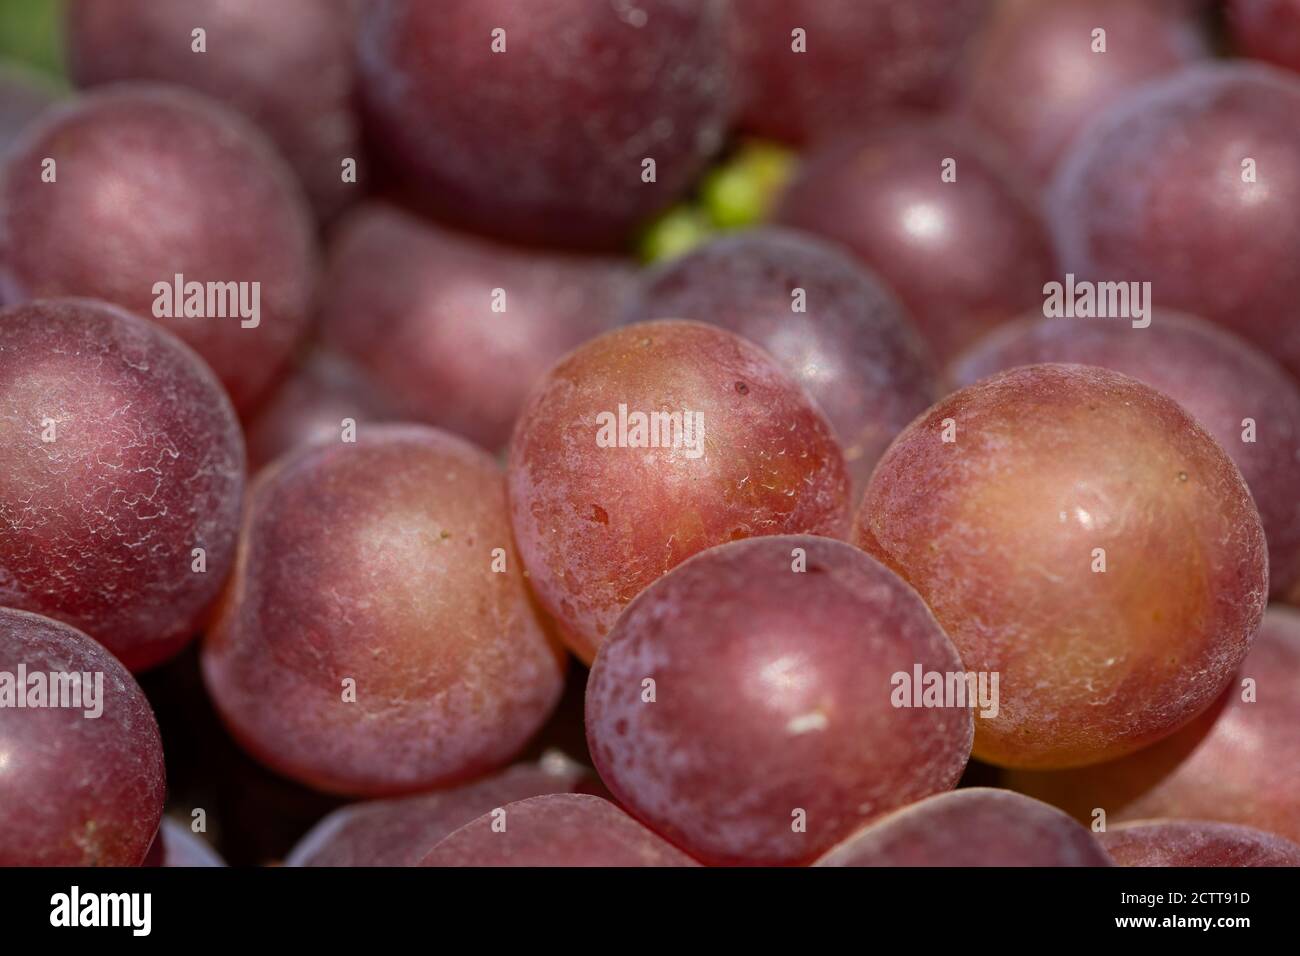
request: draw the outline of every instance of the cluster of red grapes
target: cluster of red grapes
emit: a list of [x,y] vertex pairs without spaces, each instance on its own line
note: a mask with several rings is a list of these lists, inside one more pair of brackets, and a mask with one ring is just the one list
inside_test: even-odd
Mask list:
[[[287,865],[1300,865],[1300,609],[1300,487],[1300,0],[68,0],[64,41],[74,93],[49,93],[8,67],[0,82],[0,865],[220,865],[205,836],[206,808],[167,788],[161,728],[135,674],[190,657],[229,737],[277,775],[352,802],[327,815],[284,857]],[[1079,284],[1120,312],[1047,317],[1048,289]],[[700,231],[648,268],[632,252],[672,222]],[[586,734],[565,753],[539,745],[575,716]],[[772,180],[744,174],[757,148],[781,157]],[[227,835],[255,824],[229,813],[212,823]]]

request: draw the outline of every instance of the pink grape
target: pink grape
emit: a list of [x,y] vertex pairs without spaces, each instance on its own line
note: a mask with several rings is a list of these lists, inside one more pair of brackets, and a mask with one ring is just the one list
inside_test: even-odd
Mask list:
[[1300,846],[1276,835],[1240,825],[1188,820],[1166,821],[1158,820],[1123,824],[1099,834],[1101,842],[1119,865],[1145,867],[1285,867],[1300,866]]
[[948,396],[916,420],[891,446],[874,473],[856,522],[853,540],[915,586],[955,644],[967,669],[1001,675],[998,715],[977,722],[974,755],[987,762],[1012,767],[1065,768],[1121,757],[1173,733],[1211,705],[1245,656],[1263,615],[1268,589],[1267,550],[1258,512],[1240,473],[1209,433],[1172,399],[1133,379],[1105,369],[1075,365],[1030,365],[997,375]]
[[916,708],[906,692],[898,699],[899,674],[910,679],[915,669],[947,675],[963,672],[957,652],[914,591],[879,563],[845,543],[812,536],[769,536],[721,545],[684,562],[646,589],[625,610],[596,657],[587,688],[587,731],[592,757],[604,783],[633,814],[700,860],[713,864],[786,865],[809,862],[879,814],[956,784],[970,754],[972,709],[963,701]]
[[[819,234],[846,246],[899,296],[940,361],[946,361],[989,329],[1042,302],[1042,287],[1054,272],[1050,241],[1032,196],[1017,179],[1009,159],[969,127],[949,121],[899,121],[855,131],[810,152],[781,202],[777,221]],[[945,163],[951,159],[956,179],[944,182]]]
[[[0,866],[136,866],[144,861],[162,815],[165,784],[163,756],[157,725],[145,696],[129,672],[98,643],[72,627],[35,614],[0,607],[0,745]],[[29,703],[36,674],[63,678],[83,674],[83,694],[59,701],[84,705],[54,707],[54,686],[40,707],[16,707],[16,694]],[[20,667],[27,680],[19,685]]]
[[362,92],[376,142],[416,201],[460,225],[507,239],[571,246],[611,246],[625,241],[634,228],[681,197],[722,142],[730,111],[727,61],[724,55],[727,5],[721,0],[639,0],[635,5],[574,0],[439,0],[383,0],[362,5],[359,53]]
[[1239,468],[1259,509],[1269,547],[1270,589],[1280,595],[1300,579],[1300,435],[1300,386],[1271,358],[1224,329],[1192,316],[1156,310],[1148,328],[1134,328],[1131,322],[1102,320],[1027,319],[996,330],[954,363],[950,371],[955,384],[963,386],[1009,367],[1046,362],[1063,362],[1102,366],[1138,379],[1173,398],[1206,427]]
[[[759,347],[725,330],[693,322],[663,321],[627,325],[588,342],[560,361],[544,378],[523,409],[511,444],[508,480],[512,525],[534,592],[558,623],[567,645],[588,662],[621,611],[638,592],[683,560],[715,544],[750,536],[789,533],[844,534],[850,485],[841,450],[828,423],[807,394]],[[656,436],[658,447],[646,447],[648,429],[636,430],[631,414],[677,414],[678,431]],[[624,409],[626,429],[619,425],[619,407]]]
[[198,631],[233,565],[244,484],[244,447],[235,413],[214,375],[190,349],[160,327],[105,303],[70,299],[33,302],[0,311],[0,603],[55,617],[89,633],[134,671],[153,666],[178,652]]
[[1300,72],[1300,0],[1226,0],[1227,14],[1227,32],[1235,46],[1236,52]]
[[450,834],[425,855],[418,865],[429,867],[596,867],[695,866],[699,865],[606,800],[587,794],[553,794],[533,797],[496,808]]
[[[221,101],[255,121],[276,144],[298,175],[321,219],[330,219],[357,194],[358,186],[343,181],[341,163],[352,158],[364,169],[353,57],[353,16],[345,0],[115,0],[110,3],[74,0],[68,5],[66,37],[69,71],[79,86],[88,87],[129,80],[146,80],[184,85]],[[193,30],[204,29],[204,52],[195,53]]]
[[[194,348],[215,371],[240,411],[250,410],[286,361],[306,328],[316,266],[313,223],[296,181],[269,141],[245,119],[206,97],[178,88],[146,84],[118,84],[86,93],[44,113],[0,165],[0,302],[11,304],[37,298],[84,296],[111,302],[159,323]],[[184,316],[186,302],[197,303],[184,286],[201,283],[204,317]],[[176,276],[182,276],[182,301],[175,301]],[[241,287],[248,319],[239,312],[237,298]],[[209,297],[206,283],[222,284]],[[253,294],[257,294],[257,316],[252,315]]]
[[899,809],[864,828],[820,858],[814,865],[836,867],[1082,867],[1114,865],[1101,844],[1088,830],[1054,807],[1009,791],[986,788],[969,788],[932,796]]
[[1148,281],[1157,305],[1184,310],[1225,325],[1276,358],[1294,374],[1300,373],[1300,324],[1287,319],[1300,295],[1300,127],[1293,120],[1300,112],[1300,77],[1267,66],[1238,62],[1215,62],[1185,69],[1112,106],[1080,132],[1078,145],[1057,169],[1049,193],[1048,212],[1062,269],[1090,281]]
[[742,127],[749,132],[798,144],[849,128],[862,128],[889,108],[934,108],[951,99],[966,46],[994,5],[986,0],[815,0],[741,0],[732,5],[731,39],[739,76]]
[[[1015,0],[1002,4],[978,44],[964,87],[963,106],[981,127],[992,132],[1037,180],[1046,180],[1078,131],[1096,112],[1129,96],[1142,85],[1209,56],[1208,42],[1191,3],[1181,0]],[[1093,32],[1104,29],[1105,50],[1096,49],[1101,41]]]
[[563,660],[532,606],[511,541],[501,472],[488,454],[460,439],[423,425],[362,426],[356,443],[306,447],[262,472],[250,492],[237,563],[222,611],[204,640],[202,665],[207,688],[232,734],[254,757],[286,776],[328,792],[372,796],[412,792],[469,779],[509,761],[544,722],[563,690]]
[[288,866],[337,867],[414,866],[446,836],[495,808],[534,796],[577,791],[591,785],[591,772],[553,751],[536,763],[518,764],[489,777],[448,790],[440,790],[397,799],[369,801],[351,804],[328,815],[300,840],[286,860]]

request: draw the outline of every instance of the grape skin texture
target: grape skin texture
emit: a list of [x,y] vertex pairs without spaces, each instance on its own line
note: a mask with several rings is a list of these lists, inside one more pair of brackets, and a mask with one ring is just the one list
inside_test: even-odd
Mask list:
[[[1007,158],[967,127],[948,121],[910,121],[882,125],[831,141],[809,153],[781,202],[776,221],[824,236],[845,246],[896,292],[941,362],[947,361],[989,329],[1041,303],[1043,285],[1054,271],[1049,238],[1032,196],[1018,183]],[[955,160],[956,181],[944,182],[941,177],[945,160]]]
[[[1136,328],[1124,321],[1053,319],[1028,319],[997,329],[951,366],[952,380],[960,387],[1014,366],[1048,362],[1063,362],[1102,366],[1138,379],[1173,398],[1206,427],[1240,469],[1260,511],[1269,548],[1270,590],[1278,596],[1300,579],[1300,425],[1300,386],[1272,359],[1224,329],[1192,316],[1155,310],[1148,328]],[[1254,442],[1243,441],[1243,420],[1250,418],[1256,425]]]
[[[636,594],[676,564],[716,543],[764,534],[813,533],[842,536],[846,530],[849,483],[842,453],[828,424],[808,396],[758,347],[725,330],[693,322],[666,321],[634,324],[609,332],[574,351],[551,370],[530,397],[514,433],[507,472],[512,526],[535,593],[558,622],[567,644],[588,663],[621,610]],[[702,456],[690,459],[685,448],[598,447],[600,413],[615,415],[621,403],[631,412],[699,412],[705,424]]]
[[[1014,772],[1007,776],[1006,785],[1055,804],[1085,822],[1094,807],[1105,807],[1110,822],[1165,818],[1221,821],[1259,828],[1300,843],[1300,735],[1295,732],[1300,723],[1300,611],[1277,604],[1270,606],[1247,659],[1216,705],[1176,734],[1150,748],[1120,760],[1076,770],[1053,773]],[[1254,680],[1256,701],[1244,702],[1244,679]]]
[[[304,185],[321,219],[332,218],[359,189],[341,178],[341,160],[352,157],[362,166],[360,119],[355,105],[354,30],[348,4],[340,0],[114,0],[110,3],[72,0],[67,11],[66,45],[70,73],[78,86],[86,87],[127,80],[148,80],[187,86],[223,102],[254,120],[276,143]],[[201,25],[206,35],[206,53],[194,53],[192,30]]]
[[[86,296],[110,301],[163,326],[189,344],[211,365],[241,411],[247,411],[272,381],[306,328],[316,264],[312,219],[291,173],[262,134],[242,117],[197,94],[177,88],[145,84],[117,84],[82,95],[44,113],[0,166],[0,303],[59,296]],[[177,273],[187,282],[260,282],[260,321],[256,328],[243,328],[239,316],[154,318],[155,282],[172,284]],[[57,182],[41,183],[42,163],[46,157],[56,160]]]
[[[484,452],[456,437],[424,426],[370,426],[359,431],[357,443],[305,448],[261,473],[250,494],[235,572],[221,614],[202,646],[205,684],[230,731],[256,758],[284,775],[329,792],[382,797],[471,779],[508,761],[546,719],[563,690],[563,660],[532,607],[511,542],[500,469]],[[505,573],[493,573],[494,549],[504,551]],[[347,700],[345,679],[355,680],[355,701]]]
[[[764,227],[717,239],[649,273],[625,316],[630,322],[677,317],[718,325],[761,345],[804,387],[824,411],[839,436],[858,499],[875,464],[893,437],[941,395],[934,359],[893,293],[876,277],[834,245],[791,230]],[[802,289],[804,311],[793,311],[793,291]]]
[[1145,821],[1121,825],[1099,834],[1099,838],[1118,865],[1132,867],[1300,867],[1300,846],[1274,834],[1238,825],[1198,821]]
[[448,835],[419,862],[422,867],[662,867],[690,867],[699,865],[606,800],[585,794],[556,794],[525,799],[500,808],[504,813],[505,830],[494,829],[494,822],[502,816],[490,812]]
[[[1035,364],[1003,373],[952,394],[915,421],[893,444],[874,473],[855,526],[854,541],[916,587],[956,645],[968,670],[1000,673],[1000,712],[977,723],[975,757],[1002,766],[1062,768],[1113,759],[1166,737],[1210,706],[1245,656],[1263,615],[1268,583],[1267,551],[1258,513],[1239,472],[1211,436],[1174,401],[1133,379],[1098,367]],[[945,419],[955,428],[955,442],[942,441]]]
[[[233,563],[244,482],[244,446],[234,410],[211,371],[180,341],[158,327],[110,305],[89,300],[47,300],[0,310],[0,603],[55,617],[91,634],[134,671],[154,665],[178,652],[200,627]],[[194,571],[194,548],[204,548],[205,572]]]
[[[602,780],[630,811],[701,861],[717,864],[789,865],[809,862],[874,816],[956,784],[968,759],[973,733],[969,707],[895,707],[893,675],[921,665],[925,672],[956,673],[963,669],[956,651],[914,591],[877,562],[845,543],[812,536],[772,536],[721,545],[691,559],[655,582],[629,605],[598,654],[588,682],[586,712],[589,747]],[[806,571],[793,571],[795,548],[806,554]],[[644,700],[646,679],[654,680],[654,702]],[[806,815],[806,831],[793,827],[798,809]]]
[[102,715],[87,719],[84,709],[0,707],[0,845],[0,866],[137,866],[144,860],[162,816],[165,780],[161,739],[147,700],[130,673],[97,642],[73,628],[42,616],[0,607],[0,669],[16,676],[19,664],[25,664],[29,677],[38,672],[103,674]]
[[255,472],[279,456],[303,445],[342,440],[344,419],[351,419],[358,426],[397,418],[391,397],[356,368],[350,359],[318,348],[312,350],[295,370],[260,407],[256,415],[246,428],[250,472]]
[[492,776],[456,788],[390,800],[369,801],[348,805],[327,816],[300,840],[284,863],[288,866],[343,867],[415,866],[437,844],[457,829],[500,806],[535,796],[575,791],[591,783],[590,771],[554,752],[536,763],[515,765]]
[[969,788],[933,796],[899,809],[865,828],[818,860],[816,866],[845,867],[998,867],[1082,867],[1114,865],[1104,849],[1086,828],[1047,804],[1008,791],[988,788]]
[[[412,189],[443,218],[504,238],[578,246],[609,246],[626,240],[632,229],[683,195],[722,143],[730,111],[725,50],[726,4],[719,0],[638,0],[636,7],[585,0],[459,0],[382,0],[363,6],[359,53],[363,98],[378,141]],[[655,159],[655,181],[643,181],[643,160]],[[504,30],[505,52],[493,53],[494,30]]]
[[[950,98],[967,41],[979,28],[992,6],[985,0],[770,0],[741,0],[732,4],[732,26],[729,33],[737,65],[742,106],[740,124],[747,132],[799,144],[849,128],[862,128],[890,108],[936,108]],[[804,30],[805,50],[795,53],[792,30]]]
[[[1011,154],[1019,158],[1038,181],[1046,181],[1080,127],[1100,110],[1125,98],[1142,85],[1210,55],[1207,40],[1188,0],[1053,0],[1049,2],[1021,1],[1004,4],[979,42],[964,88],[962,105],[980,126],[996,135]],[[1093,29],[1105,29],[1105,53],[1094,52]]]
[[613,326],[634,279],[632,267],[622,259],[519,249],[434,226],[393,207],[374,203],[362,207],[344,220],[329,251],[329,265],[322,295],[321,323],[323,340],[349,355],[402,402],[401,410],[409,417],[452,430],[494,451],[505,444],[528,393],[552,365],[574,347]]
[[[1078,146],[1060,165],[1049,190],[1047,209],[1062,269],[1088,280],[1149,282],[1162,307],[1187,311],[1227,326],[1276,358],[1294,374],[1300,373],[1300,324],[1291,318],[1300,295],[1300,129],[1300,78],[1276,68],[1235,61],[1191,67],[1154,84],[1101,114],[1079,133]],[[1254,160],[1254,182],[1246,181],[1245,159]]]

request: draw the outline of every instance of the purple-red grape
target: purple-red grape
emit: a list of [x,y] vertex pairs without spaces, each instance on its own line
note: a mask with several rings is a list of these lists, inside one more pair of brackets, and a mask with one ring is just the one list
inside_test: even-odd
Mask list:
[[952,639],[969,670],[1001,674],[999,713],[977,723],[974,756],[1002,766],[1053,768],[1077,766],[1122,756],[1169,735],[1210,706],[1245,656],[1262,617],[1268,589],[1267,549],[1259,515],[1240,473],[1209,433],[1173,400],[1138,381],[1105,369],[1076,365],[1032,365],[1003,373],[952,394],[916,420],[887,451],[870,482],[855,527],[854,540],[916,587]]
[[362,6],[359,57],[363,98],[379,148],[422,202],[452,221],[507,239],[600,247],[624,241],[635,227],[682,196],[721,143],[730,112],[726,51],[727,5],[721,0],[640,0],[636,3],[594,3],[589,0],[440,0],[383,0]]
[[250,471],[256,471],[277,457],[299,446],[327,441],[340,441],[354,429],[360,429],[366,423],[397,419],[396,402],[385,390],[362,373],[350,359],[323,349],[313,349],[260,407],[245,429]]
[[631,321],[678,318],[715,324],[745,337],[768,350],[819,404],[838,434],[858,497],[885,447],[902,428],[940,396],[935,361],[893,293],[875,276],[834,245],[790,230],[768,227],[719,238],[650,272],[642,289],[625,314]]
[[933,796],[901,808],[856,833],[819,859],[816,866],[847,867],[1086,867],[1114,865],[1100,843],[1089,831],[1056,808],[1009,791],[986,788],[968,788]]
[[991,7],[989,0],[830,0],[741,0],[732,4],[731,42],[736,64],[741,125],[746,131],[798,144],[850,128],[862,128],[891,108],[933,108],[950,99],[968,41],[981,25]]
[[558,753],[548,753],[537,763],[518,764],[490,777],[454,788],[401,798],[353,803],[330,814],[301,839],[285,861],[285,866],[338,867],[415,866],[436,845],[454,831],[501,806],[535,796],[578,791],[593,784],[591,772]]
[[492,450],[504,445],[530,389],[560,357],[586,340],[613,326],[632,287],[634,270],[622,259],[519,249],[433,226],[390,206],[370,203],[346,219],[330,249],[329,266],[321,299],[324,340],[353,359],[400,400],[407,416],[455,431]]
[[497,807],[451,833],[424,856],[418,865],[429,867],[659,867],[697,866],[698,864],[606,800],[596,796],[579,794],[556,794],[533,797]]
[[[158,729],[147,700],[130,673],[99,644],[71,626],[34,614],[0,607],[0,787],[0,866],[135,866],[144,862],[162,815],[165,786],[163,755]],[[46,688],[39,699],[35,695],[38,687]]]
[[271,382],[306,327],[315,269],[313,223],[293,175],[263,135],[244,118],[200,95],[182,89],[142,84],[121,84],[89,92],[45,113],[0,166],[0,302],[60,296],[83,296],[107,300],[160,323],[196,350],[214,369],[239,409],[246,411]]
[[[135,79],[183,85],[218,99],[254,120],[281,150],[303,184],[319,217],[331,218],[355,195],[359,186],[344,181],[342,163],[349,158],[361,165],[359,112],[355,88],[353,17],[346,0],[114,0],[110,3],[72,0],[67,11],[66,45],[71,77],[82,88]],[[195,52],[194,29],[204,30],[204,51]]]
[[1228,34],[1237,52],[1250,57],[1266,61],[1300,72],[1300,0],[1226,0]]
[[212,372],[176,338],[152,324],[108,304],[85,300],[46,300],[0,310],[0,605],[26,609],[70,623],[103,643],[132,671],[149,667],[173,655],[195,634],[233,564],[244,483],[244,448],[235,412]]
[[967,761],[972,741],[972,711],[967,701],[941,701],[939,706],[914,707],[912,694],[900,689],[899,675],[963,672],[957,652],[915,592],[880,564],[848,544],[824,538],[783,534],[720,545],[683,563],[646,589],[621,615],[596,657],[587,688],[587,729],[591,753],[603,781],[630,811],[699,860],[717,864],[774,865],[809,862],[877,815],[956,784]]
[[1100,841],[1118,865],[1132,867],[1300,867],[1300,846],[1275,834],[1240,825],[1190,820],[1157,820],[1123,824],[1099,834]]
[[1048,236],[1031,195],[1016,181],[1006,157],[968,128],[952,122],[902,121],[861,130],[811,153],[782,199],[778,221],[817,233],[843,244],[897,293],[940,360],[947,360],[990,328],[1042,301],[1042,286],[1050,279],[1053,264]]
[[[1128,96],[1143,84],[1210,55],[1207,40],[1189,0],[1015,0],[1002,4],[978,42],[963,93],[963,106],[982,127],[993,133],[1035,178],[1045,181],[1080,127],[1099,110]],[[1104,39],[1094,33],[1104,29]]]
[[228,728],[257,759],[285,775],[328,792],[376,796],[411,792],[472,778],[508,761],[540,726],[561,696],[564,663],[533,607],[513,548],[500,469],[486,453],[457,437],[420,425],[362,428],[355,444],[309,446],[263,471],[250,491],[237,563],[221,614],[202,645],[204,680]]
[[1231,683],[1216,705],[1178,733],[1128,757],[1092,767],[1053,773],[1017,772],[1007,775],[1007,785],[1062,807],[1078,819],[1089,820],[1096,809],[1104,809],[1109,823],[1164,818],[1223,821],[1264,829],[1300,843],[1300,735],[1295,732],[1300,723],[1300,611],[1275,604],[1268,609],[1258,635],[1236,681]]
[[1080,133],[1077,147],[1059,165],[1050,190],[1049,214],[1062,269],[1090,281],[1148,281],[1156,303],[1163,308],[1180,309],[1226,325],[1276,358],[1293,373],[1300,373],[1300,324],[1290,319],[1300,295],[1300,123],[1300,78],[1268,66],[1236,62],[1195,66],[1152,84],[1102,113]]
[[522,413],[511,444],[508,483],[513,529],[533,588],[576,654],[588,663],[624,606],[640,591],[683,560],[717,543],[760,535],[796,533],[844,534],[847,524],[849,481],[841,450],[829,424],[805,392],[760,348],[726,330],[694,322],[660,321],[623,326],[580,347],[555,366],[534,391]]
[[963,386],[1013,366],[1057,362],[1102,366],[1132,376],[1175,399],[1207,428],[1240,469],[1259,509],[1268,544],[1271,592],[1281,594],[1300,580],[1300,392],[1300,385],[1269,357],[1220,327],[1190,316],[1156,310],[1147,328],[1135,328],[1131,322],[1099,320],[1029,319],[998,329],[955,362],[951,370],[955,385]]

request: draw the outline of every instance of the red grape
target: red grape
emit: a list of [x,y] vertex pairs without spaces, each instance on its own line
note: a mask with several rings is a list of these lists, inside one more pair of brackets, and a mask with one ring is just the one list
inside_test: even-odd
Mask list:
[[[790,533],[843,534],[846,525],[849,485],[842,454],[830,427],[808,396],[758,347],[725,330],[693,322],[667,321],[625,325],[582,346],[555,366],[531,396],[520,417],[511,446],[508,482],[513,529],[534,590],[559,623],[567,644],[587,662],[623,607],[641,590],[681,561],[717,543],[758,535]],[[676,426],[638,427],[632,416],[677,415]]]
[[998,765],[1043,768],[1077,766],[1121,756],[1167,736],[1211,705],[1245,655],[1263,614],[1268,577],[1266,545],[1257,510],[1236,467],[1207,432],[1173,400],[1133,379],[1104,369],[1075,365],[1033,365],[998,375],[950,395],[907,428],[886,453],[871,480],[855,528],[855,541],[917,588],[953,641],[969,670],[1000,673],[1000,713],[977,726],[974,756]]
[[1192,316],[1156,311],[1148,328],[1135,328],[1128,322],[1028,319],[995,331],[953,365],[952,376],[959,387],[1013,366],[1049,362],[1064,362],[1101,366],[1132,376],[1175,399],[1209,430],[1241,470],[1260,512],[1269,548],[1270,586],[1278,595],[1300,579],[1300,506],[1295,489],[1300,488],[1300,386],[1270,358],[1227,331]]
[[[0,699],[6,702],[0,709],[0,866],[136,866],[144,861],[162,815],[165,784],[163,758],[158,729],[147,700],[130,673],[100,645],[72,627],[34,614],[0,607]],[[82,675],[81,693],[55,702],[55,680],[61,685],[73,675]],[[34,680],[39,673],[50,685],[42,706],[32,707]],[[27,704],[18,707],[14,693]]]
[[587,689],[587,728],[591,753],[602,779],[620,801],[653,828],[703,861],[719,864],[794,864],[810,861],[874,816],[957,783],[971,748],[972,712],[964,702],[932,707],[899,706],[897,674],[963,672],[957,653],[917,594],[881,565],[846,543],[812,536],[770,536],[718,546],[680,565],[648,588],[628,606],[597,655]]
[[[341,163],[348,157],[360,163],[360,121],[355,101],[354,33],[350,6],[341,0],[114,0],[110,3],[74,0],[68,5],[66,39],[70,73],[80,87],[127,80],[147,80],[184,85],[214,97],[253,119],[278,145],[304,185],[319,216],[329,219],[347,203],[358,187],[343,180]],[[192,30],[204,29],[205,51],[194,52]]]
[[733,4],[731,37],[739,75],[742,127],[757,134],[798,143],[847,128],[862,128],[884,110],[894,107],[936,107],[949,98],[968,39],[977,31],[991,6],[988,0],[850,0],[742,0]]
[[816,862],[817,866],[850,867],[1069,867],[1110,866],[1114,864],[1094,835],[1062,812],[1046,804],[1009,791],[985,788],[970,788],[932,796],[891,813],[844,841]]
[[333,244],[323,294],[323,334],[327,342],[351,356],[402,400],[402,409],[411,417],[455,431],[493,450],[505,443],[528,392],[557,359],[576,346],[613,325],[632,284],[632,269],[620,259],[518,249],[438,228],[389,206],[370,204],[348,217]]
[[[1097,111],[1124,98],[1141,85],[1209,55],[1208,44],[1188,0],[1019,0],[1003,4],[978,44],[964,92],[964,105],[982,127],[994,133],[1037,179],[1046,179],[1076,132]],[[1097,52],[1096,29],[1105,30],[1105,49]]]
[[[1222,821],[1260,828],[1300,842],[1300,736],[1295,729],[1300,723],[1300,611],[1276,605],[1270,607],[1237,682],[1230,684],[1218,704],[1182,730],[1158,744],[1123,759],[1077,770],[1051,773],[1018,772],[1008,775],[1006,784],[1061,807],[1080,819],[1089,819],[1096,808],[1104,809],[1110,823],[1163,817]],[[1247,702],[1246,678],[1253,682]]]
[[[811,152],[783,199],[778,217],[784,223],[809,230],[844,244],[897,293],[940,359],[945,361],[988,329],[1042,302],[1042,287],[1053,271],[1049,240],[1031,197],[1017,184],[1004,157],[965,127],[950,122],[906,122],[882,125]],[[946,161],[954,161],[955,181],[943,181]]]
[[298,446],[326,441],[341,441],[345,434],[344,421],[350,419],[359,429],[365,423],[396,418],[395,403],[388,393],[366,377],[350,360],[325,350],[314,349],[262,405],[246,429],[250,470],[255,471],[279,456]]
[[[156,320],[190,345],[212,366],[240,410],[248,409],[287,359],[306,326],[315,265],[312,222],[293,177],[268,141],[241,117],[196,93],[160,86],[122,84],[88,93],[44,114],[0,167],[0,300],[10,303],[33,298],[74,295],[104,299]],[[183,309],[201,297],[173,302],[177,275],[204,290],[203,317],[185,316]],[[55,182],[42,182],[46,159],[54,160]],[[236,297],[248,308],[236,309]]]
[[1099,834],[1101,841],[1118,865],[1133,867],[1250,867],[1300,866],[1300,846],[1273,834],[1240,825],[1186,820],[1160,820],[1124,824]]
[[1270,62],[1300,72],[1300,0],[1226,0],[1228,32],[1238,51],[1247,56]]
[[1269,67],[1240,63],[1216,63],[1190,68],[1152,85],[1101,114],[1080,135],[1077,148],[1060,165],[1052,182],[1049,214],[1063,268],[1087,280],[1150,282],[1158,306],[1195,313],[1229,327],[1277,358],[1294,373],[1300,372],[1300,324],[1288,318],[1300,297],[1300,124],[1300,78]]
[[374,426],[360,431],[356,444],[312,446],[280,460],[253,484],[228,599],[203,646],[203,676],[216,705],[233,734],[253,755],[277,771],[319,789],[347,794],[384,795],[415,791],[470,778],[510,760],[545,719],[563,690],[563,662],[532,607],[511,541],[500,469],[483,451],[453,436],[424,426]]
[[[360,66],[363,97],[380,146],[401,175],[439,215],[504,238],[572,245],[609,245],[623,241],[634,227],[681,196],[722,142],[729,111],[725,49],[726,5],[722,0],[638,0],[637,5],[576,0],[444,0],[436,4],[413,0],[382,0],[362,7]],[[646,159],[654,160],[654,180],[648,182]]]
[[134,671],[151,666],[176,653],[197,631],[233,563],[244,482],[244,448],[232,406],[209,369],[177,339],[156,326],[112,306],[87,300],[48,300],[0,310],[0,604],[53,616],[93,635]]
[[442,838],[496,808],[534,796],[575,791],[586,785],[591,773],[554,751],[535,764],[519,764],[487,778],[452,789],[395,799],[370,801],[348,805],[327,816],[297,844],[285,863],[289,866],[334,867],[415,866]]
[[881,281],[833,245],[790,230],[768,227],[720,238],[662,266],[651,274],[626,314],[632,320],[683,318],[720,325],[766,348],[819,404],[839,435],[858,498],[876,462],[894,436],[940,395],[935,362],[894,295]]
[[577,794],[556,794],[528,798],[494,809],[453,832],[434,847],[418,865],[430,867],[594,867],[695,866],[699,865],[607,801],[596,796]]

